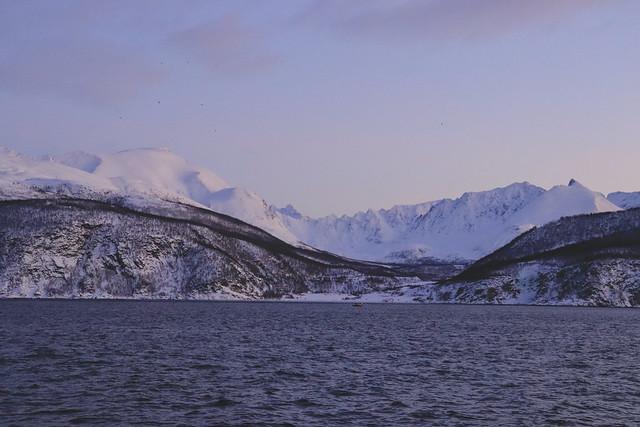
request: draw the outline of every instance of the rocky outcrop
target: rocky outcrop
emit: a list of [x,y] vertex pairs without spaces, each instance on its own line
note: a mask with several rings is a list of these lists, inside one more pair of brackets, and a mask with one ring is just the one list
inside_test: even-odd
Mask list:
[[640,306],[640,208],[618,212],[568,217],[527,232],[500,249],[473,264],[458,276],[435,286],[424,296],[423,300],[445,302],[473,303],[554,304],[605,306]]

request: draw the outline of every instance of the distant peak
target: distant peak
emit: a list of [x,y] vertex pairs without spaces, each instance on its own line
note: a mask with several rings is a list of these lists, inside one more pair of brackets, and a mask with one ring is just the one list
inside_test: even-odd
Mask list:
[[572,178],[572,180],[571,178],[568,184],[568,186],[582,186],[582,184],[581,184],[576,180]]
[[279,212],[290,217],[299,219],[303,217],[302,216],[301,213],[290,204],[289,204],[283,208],[278,209]]

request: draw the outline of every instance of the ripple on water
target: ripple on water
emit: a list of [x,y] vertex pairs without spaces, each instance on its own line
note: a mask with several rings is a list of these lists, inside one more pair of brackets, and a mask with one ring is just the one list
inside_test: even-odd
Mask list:
[[57,359],[63,357],[63,356],[57,353],[55,349],[47,346],[37,346],[26,358],[31,359],[37,360],[42,359]]
[[350,397],[355,395],[355,393],[351,392],[352,391],[338,389],[334,389],[329,391],[330,394],[336,397]]
[[463,425],[640,425],[640,360],[635,343],[640,342],[640,310],[525,307],[397,305],[368,305],[366,311],[357,311],[347,304],[306,304],[98,301],[0,301],[0,404],[1,424],[38,425],[98,424],[113,425],[140,424],[253,425]]
[[203,405],[203,407],[207,407],[224,408],[236,405],[240,403],[233,400],[227,398],[221,397],[220,398],[207,404]]
[[293,404],[297,406],[304,407],[320,406],[319,405],[319,404],[314,402],[310,400],[305,398],[300,398],[302,399],[297,399],[293,401]]

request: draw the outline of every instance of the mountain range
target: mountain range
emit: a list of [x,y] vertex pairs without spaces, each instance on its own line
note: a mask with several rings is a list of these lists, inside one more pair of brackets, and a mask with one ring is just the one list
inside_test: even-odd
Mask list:
[[272,205],[252,191],[232,186],[213,172],[193,165],[166,149],[132,149],[111,154],[70,153],[65,155],[35,159],[5,149],[0,152],[0,182],[5,199],[39,188],[53,188],[71,195],[80,195],[86,192],[120,195],[143,203],[150,199],[172,200],[205,208],[234,217],[260,228],[289,243],[300,246],[310,246],[355,259],[389,262],[418,262],[425,259],[458,260],[475,260],[502,246],[523,232],[562,217],[587,213],[608,212],[640,206],[640,193],[612,193],[607,197],[591,190],[572,179],[568,185],[559,185],[547,190],[527,182],[517,183],[486,191],[465,193],[458,198],[429,201],[420,204],[395,206],[389,209],[369,210],[348,215],[313,218],[302,214],[291,205],[281,208]]
[[72,198],[41,194],[44,198],[0,201],[0,296],[35,297],[218,299],[277,298],[303,293],[337,293],[354,294],[379,290],[389,291],[418,280],[386,266],[346,259],[324,252],[292,246],[255,227],[233,218],[205,209],[173,202],[155,202],[142,207],[131,205],[119,198],[101,200]]
[[34,159],[4,148],[0,152],[0,297],[259,299],[331,300],[550,304],[640,306],[640,208],[640,193],[612,193],[605,197],[576,181],[546,189],[524,182],[486,191],[466,193],[459,197],[346,215],[315,218],[303,215],[291,205],[279,209],[249,190],[232,186],[212,172],[194,165],[164,149],[137,149],[102,155],[78,153]]

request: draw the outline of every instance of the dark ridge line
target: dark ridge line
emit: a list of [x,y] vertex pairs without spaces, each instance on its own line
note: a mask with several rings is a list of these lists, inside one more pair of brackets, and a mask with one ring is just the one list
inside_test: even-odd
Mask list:
[[[594,260],[611,258],[615,255],[620,258],[631,259],[640,259],[640,229],[629,232],[620,232],[605,236],[571,244],[550,250],[539,252],[525,256],[487,262],[481,265],[473,265],[456,276],[442,282],[447,283],[458,281],[470,281],[488,278],[491,272],[503,268],[520,263],[557,258],[580,260]],[[622,253],[618,251],[635,247],[639,250],[637,254]],[[611,252],[606,252],[607,248]]]
[[[527,262],[539,259],[546,259],[563,256],[564,251],[570,252],[589,249],[589,245],[593,244],[593,249],[608,247],[615,247],[616,245],[606,246],[607,239],[616,240],[617,236],[630,234],[639,234],[640,230],[627,230],[614,233],[604,236],[573,243],[556,248],[535,253],[521,257],[509,257],[507,252],[530,234],[547,227],[556,226],[560,223],[568,220],[583,219],[587,218],[594,220],[624,214],[632,215],[640,212],[640,207],[618,211],[582,214],[571,216],[565,216],[539,227],[535,227],[517,236],[508,243],[476,261],[456,276],[441,281],[441,283],[449,283],[460,280],[468,281],[486,278],[490,271],[521,262]],[[636,241],[621,244],[621,248],[640,244],[640,235]],[[620,241],[624,242],[626,240],[623,236]],[[506,252],[506,255],[501,255]]]
[[267,238],[276,240],[287,246],[292,247],[296,250],[302,250],[313,254],[322,255],[332,259],[356,263],[363,265],[368,265],[374,267],[387,267],[391,265],[399,265],[403,266],[406,264],[382,263],[356,259],[335,254],[331,252],[314,247],[305,243],[305,245],[312,249],[299,248],[282,240],[262,229],[239,219],[207,208],[203,208],[179,201],[174,201],[162,199],[166,202],[181,206],[182,207],[188,209],[195,210],[204,215],[210,215],[217,216],[244,227],[250,228],[267,237]]

